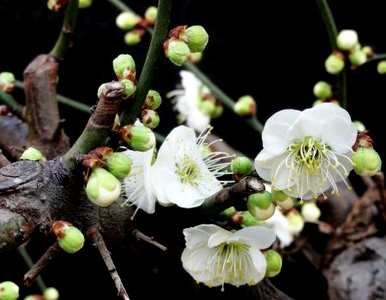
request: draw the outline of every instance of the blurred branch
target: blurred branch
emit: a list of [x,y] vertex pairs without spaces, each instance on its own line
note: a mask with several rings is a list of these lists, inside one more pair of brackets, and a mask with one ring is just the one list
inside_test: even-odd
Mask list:
[[64,56],[68,48],[70,47],[72,35],[75,27],[77,18],[79,5],[78,0],[70,0],[67,6],[65,14],[62,28],[59,36],[54,47],[49,53],[57,59],[63,59]]
[[11,108],[11,109],[16,115],[20,116],[22,115],[23,107],[23,106],[18,103],[11,95],[4,92],[0,91],[0,102],[6,105]]
[[[32,259],[29,254],[24,244],[18,248],[18,251],[20,255],[26,264],[30,269],[32,268],[34,264]],[[37,276],[36,281],[37,284],[42,293],[47,289],[46,285],[43,280],[41,276],[39,276],[41,275]]]

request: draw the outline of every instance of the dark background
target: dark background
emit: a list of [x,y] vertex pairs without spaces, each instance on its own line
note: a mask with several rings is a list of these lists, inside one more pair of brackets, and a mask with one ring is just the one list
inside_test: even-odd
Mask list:
[[[200,68],[229,95],[235,99],[244,94],[251,94],[258,102],[258,117],[264,121],[273,113],[284,108],[305,109],[313,104],[312,87],[317,80],[327,80],[334,84],[336,78],[324,72],[324,61],[330,50],[326,33],[315,0],[299,1],[265,1],[175,0],[172,24],[202,24],[210,34],[210,41]],[[109,4],[107,0],[95,0],[91,8],[81,11],[75,36],[74,45],[61,65],[58,90],[62,94],[91,105],[96,103],[96,92],[99,85],[114,78],[111,62],[119,53],[130,53],[135,57],[139,72],[145,58],[149,37],[145,37],[139,46],[128,48],[123,41],[124,33],[115,27],[115,20],[118,10]],[[0,0],[0,71],[13,71],[20,80],[24,68],[37,54],[50,52],[62,23],[61,15],[48,11],[45,0]],[[158,250],[149,248],[140,259],[133,259],[127,251],[114,252],[126,286],[132,299],[179,297],[195,299],[194,292],[183,288],[191,280],[178,264],[178,254],[160,254]],[[73,257],[68,256],[52,264],[43,275],[49,285],[59,287],[64,299],[114,299],[115,291],[102,263],[93,251],[84,251]],[[383,109],[386,96],[386,76],[377,75],[375,62],[369,64],[349,73],[349,110],[354,120],[362,120],[376,141],[376,147],[383,157],[385,152],[385,130]],[[384,1],[330,0],[339,29],[357,29],[362,45],[372,45],[376,52],[386,52],[386,22]],[[297,264],[294,268],[289,261],[276,282],[284,290],[297,299],[325,299],[326,287],[317,274],[306,262]],[[231,113],[226,111],[223,118],[214,121],[215,132],[241,151],[255,157],[260,149],[260,137]],[[163,95],[174,88],[177,82],[179,69],[164,59],[157,70],[154,85]],[[11,279],[19,282],[25,268],[22,261],[15,253],[0,255],[0,281]],[[77,138],[88,118],[84,114],[61,105],[61,115],[64,120],[63,126],[72,139]],[[166,134],[177,124],[169,102],[165,100],[161,110],[160,133]],[[142,15],[148,5],[155,5],[156,1],[125,0],[135,11]],[[29,247],[35,260],[49,244],[38,237]],[[151,233],[155,233],[157,222],[170,222],[171,227],[176,220],[161,220],[144,216],[140,219]],[[211,298],[215,294],[221,298],[226,295],[214,290],[204,292],[205,297]],[[181,283],[169,280],[168,274],[180,275]],[[179,239],[178,243],[183,243],[181,232],[175,232]],[[19,92],[14,95],[23,102],[23,94]],[[227,287],[230,295],[234,289]]]

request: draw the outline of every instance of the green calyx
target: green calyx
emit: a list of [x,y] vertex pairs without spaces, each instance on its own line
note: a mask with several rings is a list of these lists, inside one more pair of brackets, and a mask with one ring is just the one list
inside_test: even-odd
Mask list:
[[206,115],[209,116],[213,115],[216,109],[216,102],[211,99],[200,99],[202,100],[198,101],[198,107],[201,112]]
[[365,52],[360,49],[354,51],[349,55],[349,59],[352,65],[357,66],[359,66],[363,64],[367,61],[367,56]]
[[188,46],[184,41],[178,40],[169,40],[167,49],[166,54],[167,52],[167,56],[172,63],[178,66],[182,66],[187,60],[190,54],[190,50]]
[[249,158],[242,156],[241,156],[234,158],[231,162],[231,169],[233,173],[237,175],[241,175],[245,176],[250,174],[251,173],[253,168],[253,164],[251,160]]
[[237,209],[236,211],[235,207],[231,206],[233,207],[230,207],[226,209],[222,212],[221,211],[221,215],[227,218],[231,218],[233,215],[237,213]]
[[248,196],[248,205],[257,207],[261,209],[268,209],[272,204],[272,195],[270,192],[266,191],[258,193],[256,193],[252,194]]
[[126,78],[130,73],[135,73],[136,71],[136,67],[135,62],[132,56],[128,54],[120,54],[120,55],[116,57],[113,61],[113,69],[117,77],[120,79]]
[[273,189],[272,192],[272,199],[274,203],[282,208],[287,210],[292,208],[295,204],[295,199],[294,199],[286,194],[282,191]]
[[132,80],[126,79],[125,79],[120,80],[120,81],[124,88],[124,96],[126,99],[130,97],[134,94],[136,90],[136,86],[134,82]]
[[160,118],[157,112],[153,110],[149,109],[144,109],[141,116],[141,122],[147,127],[152,129],[156,128],[159,124],[160,120]]
[[382,161],[378,153],[371,147],[369,148],[365,147],[361,147],[353,153],[352,158],[354,170],[358,175],[363,176],[372,176],[381,171]]
[[62,236],[58,238],[58,243],[61,248],[66,252],[70,254],[73,254],[77,252],[81,249],[83,248],[85,239],[84,236],[80,230],[74,226],[70,225],[65,228]]
[[144,105],[147,108],[153,110],[155,110],[159,108],[162,102],[162,98],[159,92],[155,90],[149,90],[146,97]]
[[132,150],[139,151],[146,151],[154,147],[156,143],[156,141],[155,136],[152,130],[144,126],[135,126],[137,125],[129,126],[131,125],[124,127],[127,131],[126,139],[125,140],[128,144]]
[[106,166],[110,173],[120,180],[124,179],[124,178],[130,174],[132,164],[132,160],[126,155],[124,153],[118,152],[114,152],[107,157],[106,162]]
[[282,259],[279,253],[273,250],[269,250],[264,253],[264,255],[267,263],[266,276],[267,277],[273,277],[277,276],[280,272],[282,267]]
[[255,226],[261,224],[261,222],[254,217],[249,211],[245,211],[241,213],[242,217],[242,225],[246,227],[251,226]]
[[23,152],[20,158],[22,160],[42,161],[46,160],[45,159],[43,155],[38,149],[31,147],[29,147]]
[[19,295],[19,287],[14,283],[10,281],[5,281],[0,283],[0,300],[14,300],[18,299]]
[[201,52],[205,49],[207,45],[209,40],[209,36],[203,26],[198,25],[194,25],[187,28],[183,34],[182,39],[187,43],[189,48],[191,52]]
[[239,98],[237,102],[235,103],[234,108],[234,112],[240,116],[252,116],[256,114],[256,103],[252,96],[247,95]]
[[313,89],[313,92],[316,97],[320,99],[328,99],[332,97],[332,89],[330,84],[324,81],[320,81],[316,83]]

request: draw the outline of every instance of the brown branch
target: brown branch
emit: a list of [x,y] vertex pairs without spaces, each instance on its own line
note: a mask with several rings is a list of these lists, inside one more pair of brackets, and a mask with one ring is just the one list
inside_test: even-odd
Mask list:
[[10,164],[10,162],[3,154],[1,150],[0,151],[0,168],[4,167]]
[[12,115],[5,116],[0,116],[0,146],[10,159],[17,160],[20,156],[27,146],[27,141],[28,129],[27,125],[23,122],[17,117]]
[[127,293],[120,277],[115,266],[109,251],[100,232],[97,228],[93,227],[88,230],[87,234],[94,244],[98,250],[109,272],[111,277],[113,280],[115,285],[118,292],[118,296],[125,300],[129,300],[129,297]]
[[152,237],[148,236],[137,229],[133,229],[132,233],[137,240],[141,240],[154,246],[158,248],[163,251],[167,251],[167,247],[163,245],[155,240],[154,241],[154,237]]
[[57,242],[56,242],[52,245],[51,245],[45,253],[31,268],[24,276],[24,284],[29,287],[48,264],[51,261],[56,258],[58,254],[62,252],[62,251]]

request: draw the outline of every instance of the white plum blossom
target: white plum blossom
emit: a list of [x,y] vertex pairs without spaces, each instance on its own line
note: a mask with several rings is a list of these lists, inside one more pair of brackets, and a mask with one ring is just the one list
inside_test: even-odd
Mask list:
[[202,283],[210,287],[219,286],[224,287],[225,283],[237,286],[246,285],[254,285],[261,281],[264,277],[266,272],[266,260],[260,249],[265,249],[271,246],[275,240],[276,236],[272,229],[262,226],[255,226],[247,227],[235,232],[231,232],[215,225],[204,225],[206,224],[184,229],[184,234],[186,242],[186,247],[183,252],[181,258],[184,268],[197,282]]
[[165,206],[174,204],[184,208],[191,208],[199,206],[203,203],[205,199],[213,195],[222,189],[222,182],[216,178],[230,173],[227,169],[230,163],[228,154],[221,152],[212,152],[204,157],[202,148],[206,145],[205,140],[211,130],[206,130],[198,138],[192,128],[181,125],[173,129],[165,139],[158,152],[157,158],[151,170],[152,183],[157,199],[160,204]]
[[210,123],[210,117],[204,113],[200,110],[198,104],[200,100],[200,97],[203,92],[209,92],[209,91],[196,76],[192,73],[188,71],[180,71],[182,89],[176,90],[169,93],[170,96],[174,97],[175,103],[175,108],[179,113],[179,118],[181,122],[186,122],[186,125],[194,129],[199,132],[201,132],[207,128]]
[[288,220],[283,214],[279,208],[277,207],[272,217],[266,220],[264,223],[265,224],[272,228],[275,232],[280,243],[280,246],[284,248],[288,246],[292,243],[294,239],[294,235],[293,234],[290,230],[290,226]]
[[331,187],[338,194],[337,182],[343,181],[347,184],[346,178],[352,169],[352,147],[356,140],[357,132],[347,111],[332,103],[323,103],[312,108],[301,111],[290,109],[286,109],[276,113],[268,119],[262,133],[263,149],[257,156],[255,160],[255,168],[260,177],[272,183],[273,189],[282,190],[290,196],[305,199],[310,199],[323,193]]

